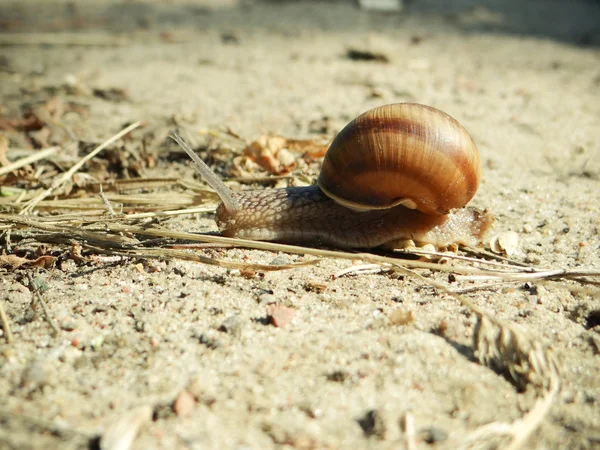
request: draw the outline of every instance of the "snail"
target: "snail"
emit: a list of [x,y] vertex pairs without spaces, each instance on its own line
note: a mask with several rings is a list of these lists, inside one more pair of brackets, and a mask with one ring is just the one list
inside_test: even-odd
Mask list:
[[377,107],[362,114],[345,126],[332,142],[325,156],[317,185],[301,187],[232,192],[173,131],[169,134],[191,157],[203,178],[218,194],[222,202],[216,210],[216,221],[222,236],[313,245],[321,244],[343,248],[370,248],[384,245],[388,247],[410,240],[421,245],[430,243],[439,248],[461,245],[478,246],[494,220],[488,212],[465,206],[474,196],[480,181],[480,160],[479,153],[471,136],[455,119],[435,108],[415,103],[399,103]]

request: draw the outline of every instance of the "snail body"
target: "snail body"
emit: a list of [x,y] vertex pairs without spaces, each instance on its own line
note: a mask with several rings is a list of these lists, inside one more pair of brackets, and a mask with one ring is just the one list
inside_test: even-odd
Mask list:
[[314,245],[324,244],[344,248],[369,248],[383,245],[394,246],[393,242],[411,240],[419,244],[432,243],[438,248],[461,244],[469,246],[480,245],[493,220],[489,214],[473,208],[463,208],[475,194],[480,180],[480,161],[477,149],[470,135],[456,120],[439,110],[420,104],[403,103],[382,106],[363,113],[347,125],[336,137],[328,149],[316,186],[271,189],[233,193],[222,182],[173,132],[174,138],[192,158],[203,177],[218,193],[222,201],[216,212],[216,222],[223,236]]

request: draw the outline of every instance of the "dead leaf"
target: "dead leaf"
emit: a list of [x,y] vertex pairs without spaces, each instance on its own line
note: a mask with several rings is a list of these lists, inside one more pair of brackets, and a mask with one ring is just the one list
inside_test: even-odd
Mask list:
[[42,120],[39,117],[34,111],[30,110],[24,112],[22,117],[13,118],[13,119],[4,118],[0,118],[0,129],[4,130],[15,131],[24,131],[26,132],[39,130],[47,124]]
[[49,255],[41,256],[33,260],[25,258],[12,254],[7,255],[3,253],[0,257],[0,266],[7,267],[11,270],[15,270],[23,266],[39,267],[44,268],[49,268],[53,266],[57,258]]
[[[286,175],[293,171],[297,166],[297,157],[292,153],[301,153],[303,158],[308,161],[324,156],[327,149],[327,145],[311,140],[302,140],[290,139],[280,136],[267,136],[263,135],[245,147],[243,157],[257,164],[268,172],[275,175]],[[240,169],[246,166],[245,162],[238,160],[236,163],[236,169]]]

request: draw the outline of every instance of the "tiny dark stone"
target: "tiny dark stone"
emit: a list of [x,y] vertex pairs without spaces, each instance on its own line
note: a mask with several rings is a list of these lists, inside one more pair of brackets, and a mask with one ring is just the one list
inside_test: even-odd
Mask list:
[[346,371],[338,370],[327,374],[327,379],[328,381],[339,382],[341,383],[345,381],[349,376],[349,375]]
[[225,32],[221,34],[221,40],[223,44],[235,45],[240,43],[240,38],[235,33],[231,32]]
[[225,319],[219,327],[218,330],[237,337],[241,334],[242,326],[242,321],[238,315],[232,315]]
[[372,52],[367,50],[355,49],[348,49],[346,53],[346,57],[351,60],[356,61],[369,61],[385,63],[389,62],[388,56],[382,53]]
[[358,419],[358,422],[366,436],[371,437],[375,437],[382,440],[385,439],[386,433],[387,431],[384,419],[382,413],[376,410],[369,410],[362,418]]
[[425,442],[429,444],[433,444],[433,443],[447,440],[449,434],[444,430],[440,428],[434,427],[426,427],[428,428],[421,428],[418,432],[419,437]]

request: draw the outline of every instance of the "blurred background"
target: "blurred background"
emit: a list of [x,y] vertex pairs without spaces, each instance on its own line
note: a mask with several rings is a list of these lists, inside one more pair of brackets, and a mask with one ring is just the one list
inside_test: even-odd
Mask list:
[[[382,31],[386,28],[401,26],[403,20],[411,18],[423,21],[424,32],[438,20],[467,32],[501,33],[545,37],[584,46],[600,45],[600,2],[596,0],[334,0],[330,1],[262,0],[177,0],[163,1],[141,0],[90,0],[68,1],[4,0],[0,5],[0,32],[36,32],[86,30],[108,30],[119,33],[152,27],[187,27],[208,29],[225,24],[235,30],[268,26],[275,18],[281,30],[291,33],[298,30],[325,29],[332,31],[352,31],[353,22],[334,15],[346,7],[359,8],[365,12],[365,21],[374,30]],[[329,4],[331,12],[315,19],[310,13],[314,5]],[[262,6],[256,11],[255,6]]]

